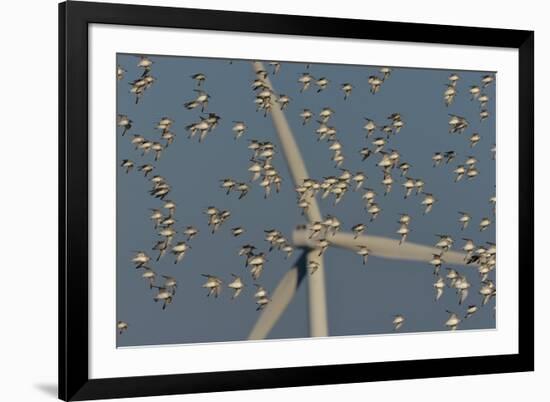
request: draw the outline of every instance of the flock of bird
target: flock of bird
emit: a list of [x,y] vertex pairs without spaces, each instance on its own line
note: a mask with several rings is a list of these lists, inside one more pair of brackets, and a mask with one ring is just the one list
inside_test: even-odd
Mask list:
[[[130,140],[142,162],[136,163],[130,158],[121,160],[121,167],[129,174],[135,166],[151,184],[149,195],[162,203],[151,210],[150,219],[159,239],[150,248],[136,251],[131,260],[150,290],[155,289],[152,300],[162,303],[163,310],[174,300],[178,283],[175,277],[158,274],[151,266],[171,254],[175,264],[180,263],[189,251],[194,238],[201,233],[196,226],[187,226],[177,231],[176,202],[169,198],[172,187],[163,176],[155,174],[155,164],[177,137],[171,129],[175,120],[163,116],[154,127],[160,134],[158,139],[149,139],[135,133]],[[307,213],[312,198],[320,196],[321,200],[331,196],[335,206],[350,192],[362,192],[365,210],[372,223],[382,212],[382,204],[373,188],[363,186],[369,177],[363,172],[344,169],[345,157],[343,146],[338,137],[338,130],[330,123],[335,111],[325,106],[317,113],[305,108],[299,113],[303,126],[308,126],[314,119],[318,125],[313,131],[318,141],[326,141],[329,149],[333,154],[331,159],[338,174],[317,179],[308,178],[294,188],[298,207],[303,214]],[[401,134],[407,122],[399,112],[393,112],[382,123],[366,117],[363,124],[367,145],[358,151],[363,161],[378,157],[377,165],[381,171],[385,196],[398,184],[403,188],[403,198],[420,197],[419,205],[424,215],[428,214],[439,201],[434,194],[425,190],[428,185],[422,178],[410,176],[411,164],[406,162],[399,151],[389,147],[394,137]],[[247,180],[228,178],[220,178],[219,187],[228,197],[236,192],[238,199],[245,198],[257,182],[266,198],[282,189],[283,179],[273,162],[278,148],[273,142],[249,139],[247,147],[251,154]],[[476,265],[480,276],[480,291],[481,303],[468,305],[464,317],[451,310],[444,325],[451,330],[456,329],[461,322],[474,314],[496,294],[495,284],[487,278],[496,266],[496,245],[492,243],[476,245],[472,239],[464,237],[462,249],[465,254],[465,263]],[[282,252],[287,259],[293,254],[294,247],[281,231],[271,228],[264,231],[269,251],[260,251],[254,244],[245,244],[238,251],[254,282],[256,309],[261,310],[271,301],[269,293],[259,282],[270,252]],[[442,276],[439,269],[445,264],[445,255],[454,245],[455,239],[445,234],[437,234],[436,250],[428,264],[434,268],[434,300],[438,301],[448,287],[457,293],[459,306],[465,303],[472,285],[466,276],[451,268],[446,268],[446,274]],[[199,72],[189,78],[195,81],[194,97],[185,101],[183,107],[187,110],[201,110],[198,119],[185,126],[188,139],[193,139],[198,133],[198,141],[203,142],[218,126],[222,117],[208,110],[210,96],[206,90],[207,75]],[[266,80],[269,74],[277,75],[281,68],[281,62],[270,62],[271,71],[258,70],[251,84],[256,110],[266,117],[272,108],[286,109],[292,100],[288,95],[276,93]],[[329,246],[331,237],[343,228],[337,216],[327,215],[323,220],[303,226],[309,231],[309,239],[314,239],[320,256]],[[239,297],[247,285],[241,276],[232,273],[230,279],[226,280],[209,273],[202,273],[207,296],[219,297],[225,286],[232,292],[231,299]],[[136,105],[155,80],[152,73],[154,63],[149,57],[141,56],[136,65],[144,70],[139,78],[130,82],[130,92],[136,96]],[[486,108],[489,98],[483,90],[494,81],[494,75],[484,75],[478,84],[469,86],[470,99],[480,103],[480,121],[490,116]],[[477,156],[463,155],[464,162],[454,165],[451,180],[456,182],[465,177],[471,181],[479,175]],[[215,235],[231,217],[231,211],[209,205],[204,211],[207,228]],[[316,78],[306,71],[297,79],[297,88],[301,94],[314,86],[319,94],[332,83],[327,77]],[[369,76],[367,82],[371,95],[377,94],[393,73],[390,67],[379,68],[379,74]],[[448,78],[443,95],[443,103],[450,108],[459,92],[460,75],[452,73]],[[435,170],[451,163],[460,157],[454,150],[442,150],[434,153],[430,162]],[[406,242],[411,230],[412,217],[406,213],[398,217],[396,233],[400,244]],[[462,136],[469,126],[468,120],[460,115],[449,114],[449,134]],[[132,129],[132,120],[126,115],[119,114],[117,119],[120,135],[125,137]],[[469,212],[458,211],[457,225],[463,233],[471,229]],[[236,141],[248,131],[247,123],[233,120],[232,132]],[[367,231],[367,223],[360,222],[349,228],[356,238]],[[353,84],[346,82],[340,85],[345,100],[352,98]],[[368,246],[359,246],[357,252],[363,265],[367,264],[369,253]],[[394,330],[399,330],[407,321],[402,314],[396,314],[392,322]],[[479,231],[485,231],[493,222],[488,213],[479,223]],[[480,133],[472,133],[468,139],[472,151],[481,138]],[[230,228],[231,236],[238,237],[247,232],[241,225]],[[320,264],[311,260],[306,267],[310,275],[314,275]],[[127,322],[119,321],[116,328],[121,334],[129,328]],[[123,67],[117,65],[117,79],[123,81],[126,71]],[[494,215],[496,200],[494,195],[489,201]],[[495,159],[496,147],[492,146],[490,158]],[[154,154],[154,161],[147,160],[149,152]]]

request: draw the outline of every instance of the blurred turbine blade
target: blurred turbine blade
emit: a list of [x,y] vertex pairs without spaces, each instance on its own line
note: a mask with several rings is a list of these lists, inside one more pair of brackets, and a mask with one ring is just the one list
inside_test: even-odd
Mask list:
[[[404,242],[400,245],[398,240],[380,236],[366,235],[359,236],[355,239],[353,233],[346,233],[338,232],[333,236],[326,236],[331,246],[344,248],[356,252],[362,246],[367,247],[369,251],[369,255],[391,259],[429,262],[432,258],[432,254],[439,254],[443,251],[437,248],[408,242]],[[309,232],[306,230],[295,230],[293,233],[293,242],[296,247],[316,247],[316,239],[309,239]],[[446,264],[466,265],[465,253],[454,251],[446,251],[442,257]]]
[[[284,155],[295,186],[301,185],[305,179],[309,178],[307,170],[299,149],[285,116],[279,105],[272,98],[270,112],[282,149]],[[321,221],[321,215],[317,201],[314,197],[305,197],[310,204],[306,213],[310,222]],[[266,71],[261,62],[253,62],[253,67],[256,73],[259,71]],[[264,79],[265,84],[274,92],[275,91],[268,77]]]
[[282,278],[277,287],[271,295],[271,300],[262,311],[259,318],[250,333],[248,339],[255,340],[265,339],[273,327],[284,312],[294,296],[303,279],[307,275],[306,262],[306,257],[307,251],[304,250],[294,265]]

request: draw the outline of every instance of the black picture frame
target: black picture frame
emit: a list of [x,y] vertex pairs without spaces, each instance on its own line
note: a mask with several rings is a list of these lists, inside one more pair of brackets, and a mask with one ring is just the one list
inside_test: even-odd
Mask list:
[[[528,371],[534,370],[534,32],[517,30],[358,20],[145,6],[70,1],[59,4],[59,398],[65,400],[83,400],[206,392],[374,381]],[[519,51],[519,259],[519,353],[506,355],[452,358],[237,371],[98,379],[89,379],[88,320],[88,179],[89,175],[88,158],[88,25],[93,23],[153,27],[162,27],[361,39],[513,48]]]

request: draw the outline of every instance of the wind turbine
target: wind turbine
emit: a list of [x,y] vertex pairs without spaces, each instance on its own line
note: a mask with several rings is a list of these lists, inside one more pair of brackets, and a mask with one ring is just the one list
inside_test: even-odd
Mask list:
[[[257,340],[266,338],[291,301],[304,278],[308,277],[309,330],[311,337],[325,337],[329,335],[326,305],[326,298],[323,256],[319,256],[316,242],[310,239],[306,230],[296,230],[293,234],[293,245],[304,249],[296,262],[283,277],[271,295],[271,302],[264,308],[247,339]],[[326,237],[331,246],[356,251],[360,245],[368,247],[369,255],[393,259],[415,261],[429,261],[433,255],[440,252],[438,248],[406,242],[400,245],[398,240],[380,236],[364,235],[354,238],[354,234],[338,232],[332,236]],[[301,185],[309,176],[303,159],[283,111],[270,99],[271,105],[269,109],[282,149],[285,158],[295,186]],[[306,214],[309,224],[322,221],[322,216],[315,196],[307,194],[309,205]],[[446,262],[458,265],[466,265],[465,254],[454,251],[449,251],[444,254]],[[319,266],[314,275],[307,275],[307,263],[312,260],[318,262]],[[261,62],[251,62],[255,73],[266,70]],[[275,92],[270,80],[267,76],[264,81],[271,90]]]

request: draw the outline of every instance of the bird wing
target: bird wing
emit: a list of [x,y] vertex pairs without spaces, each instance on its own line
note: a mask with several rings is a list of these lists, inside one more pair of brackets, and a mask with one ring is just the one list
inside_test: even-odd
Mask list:
[[468,295],[468,289],[462,289],[460,295],[459,305],[460,304],[462,304],[464,302]]

